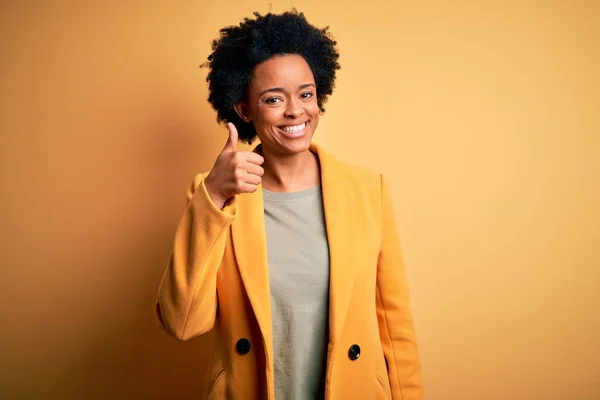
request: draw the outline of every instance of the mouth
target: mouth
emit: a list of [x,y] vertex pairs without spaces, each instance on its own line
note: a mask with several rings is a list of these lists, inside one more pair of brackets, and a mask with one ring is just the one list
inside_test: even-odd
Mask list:
[[292,138],[298,138],[303,136],[307,131],[308,126],[309,122],[307,121],[303,123],[296,125],[287,125],[277,126],[277,129],[281,132],[286,136]]

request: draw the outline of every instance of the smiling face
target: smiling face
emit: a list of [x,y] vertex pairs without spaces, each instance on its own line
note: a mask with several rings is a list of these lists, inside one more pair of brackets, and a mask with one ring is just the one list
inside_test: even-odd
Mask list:
[[297,154],[308,150],[319,119],[319,109],[317,101],[315,81],[311,70],[304,58],[298,55],[284,55],[274,57],[258,65],[253,73],[246,100],[236,104],[236,110],[242,119],[248,122],[252,122],[263,147],[263,151],[268,152],[274,155],[285,156]]

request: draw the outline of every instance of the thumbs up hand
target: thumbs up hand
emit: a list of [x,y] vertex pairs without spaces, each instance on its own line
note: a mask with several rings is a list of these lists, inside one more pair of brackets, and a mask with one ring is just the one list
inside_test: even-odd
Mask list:
[[225,203],[231,198],[238,194],[255,192],[258,186],[261,182],[264,170],[261,166],[265,159],[260,155],[253,152],[243,151],[237,151],[238,131],[232,123],[228,123],[229,136],[224,148],[218,156],[213,167],[205,180],[205,184],[210,197],[218,208],[222,209]]

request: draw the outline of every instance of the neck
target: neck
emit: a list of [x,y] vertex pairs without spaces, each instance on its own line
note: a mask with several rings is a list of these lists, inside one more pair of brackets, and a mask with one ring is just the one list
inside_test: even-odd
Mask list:
[[267,152],[263,152],[264,162],[263,167],[265,172],[262,178],[262,186],[267,190],[277,192],[292,192],[299,191],[311,188],[320,183],[320,170],[317,156],[308,149],[302,153],[286,156],[271,154]]

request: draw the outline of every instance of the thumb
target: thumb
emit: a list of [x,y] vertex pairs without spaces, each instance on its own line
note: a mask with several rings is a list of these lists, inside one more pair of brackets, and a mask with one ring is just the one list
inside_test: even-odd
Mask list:
[[235,151],[238,140],[238,133],[236,128],[234,124],[232,123],[227,123],[227,126],[229,133],[228,139],[225,146],[224,151]]

